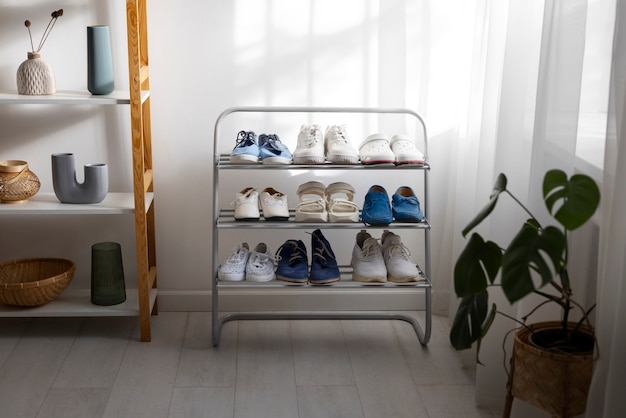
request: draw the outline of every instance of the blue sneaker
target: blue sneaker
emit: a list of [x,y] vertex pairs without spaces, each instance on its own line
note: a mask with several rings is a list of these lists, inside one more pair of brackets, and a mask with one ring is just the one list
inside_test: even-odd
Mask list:
[[394,219],[399,222],[421,222],[423,218],[423,214],[420,208],[420,203],[418,199],[411,188],[407,186],[403,186],[398,188],[392,197],[392,210]]
[[291,164],[292,160],[292,155],[287,147],[282,143],[277,135],[273,134],[268,135],[262,133],[259,137],[260,157],[263,164]]
[[340,274],[334,253],[329,243],[318,228],[312,234],[312,257],[309,281],[312,284],[329,284],[340,280]]
[[301,240],[287,240],[277,251],[276,255],[278,260],[276,272],[276,277],[277,279],[293,283],[306,283],[308,280],[308,261],[306,248],[304,244]]
[[256,134],[251,131],[240,131],[237,136],[236,145],[230,155],[230,161],[234,163],[258,163],[259,159],[260,151],[256,138]]
[[389,225],[393,220],[393,215],[388,195],[386,191],[382,186],[376,185],[370,187],[369,191],[366,194],[361,217],[363,222],[370,225]]

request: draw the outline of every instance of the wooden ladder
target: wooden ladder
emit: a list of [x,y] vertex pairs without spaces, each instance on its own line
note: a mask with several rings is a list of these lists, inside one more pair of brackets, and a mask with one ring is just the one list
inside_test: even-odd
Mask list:
[[[153,173],[150,101],[150,78],[148,52],[148,34],[146,0],[126,0],[128,53],[132,147],[133,177],[135,212],[136,255],[137,259],[140,337],[140,341],[151,342],[151,315],[158,313],[156,294],[157,285],[154,207],[154,199],[147,199],[147,193],[153,192]],[[155,301],[151,307],[151,300]]]

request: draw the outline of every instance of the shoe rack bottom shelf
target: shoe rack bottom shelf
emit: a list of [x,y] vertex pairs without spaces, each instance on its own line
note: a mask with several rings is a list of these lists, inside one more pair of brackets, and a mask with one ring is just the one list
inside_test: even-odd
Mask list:
[[[276,280],[264,283],[248,282],[227,282],[216,280],[215,287],[212,298],[212,338],[213,346],[219,346],[222,326],[228,322],[238,320],[264,320],[287,319],[299,320],[312,319],[386,320],[399,320],[411,324],[421,344],[426,346],[430,339],[432,323],[432,319],[430,314],[432,306],[432,285],[429,280],[420,269],[420,280],[416,282],[404,283],[363,283],[353,281],[346,276],[345,267],[341,265],[342,277],[340,281],[326,285],[297,284]],[[380,288],[380,290],[405,288],[420,289],[424,290],[424,308],[418,310],[427,312],[423,325],[414,317],[407,314],[389,312],[367,311],[322,311],[300,312],[296,311],[282,312],[238,312],[219,315],[218,289],[241,289],[243,288],[289,289],[300,288],[304,291],[310,290],[341,289],[363,289]]]
[[[426,315],[425,323],[423,328],[416,318],[408,315],[388,312],[360,312],[353,311],[349,312],[241,312],[225,314],[221,316],[213,314],[212,338],[214,347],[219,346],[222,326],[228,322],[238,320],[265,320],[288,319],[296,320],[315,319],[324,319],[375,320],[400,320],[411,324],[421,344],[426,345],[430,338],[432,322],[430,315]],[[430,304],[430,289],[426,291],[427,297],[427,303]]]

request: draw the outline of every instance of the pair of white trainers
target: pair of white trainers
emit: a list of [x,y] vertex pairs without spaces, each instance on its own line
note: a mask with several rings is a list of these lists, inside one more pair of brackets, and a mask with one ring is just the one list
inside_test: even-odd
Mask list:
[[237,193],[234,203],[235,207],[234,218],[240,221],[255,221],[260,219],[260,213],[259,208],[263,211],[263,216],[266,220],[277,221],[287,221],[289,218],[289,213],[287,195],[270,187],[265,188],[259,193],[254,187],[247,187]]
[[409,251],[402,243],[399,236],[387,230],[384,231],[381,237],[382,245],[365,230],[361,230],[357,235],[352,254],[351,264],[353,271],[353,280],[370,283],[383,283],[389,281],[397,283],[405,283],[419,281],[419,272],[415,263],[411,261]]
[[246,280],[256,282],[267,282],[273,280],[275,276],[274,267],[274,258],[265,243],[259,243],[251,252],[248,243],[244,242],[234,249],[224,264],[220,265],[218,272],[218,279],[222,281],[241,281]]
[[298,135],[297,146],[293,153],[293,164],[323,164],[327,161],[331,163],[342,164],[358,164],[359,160],[358,153],[351,143],[347,131],[346,125],[332,125],[327,127],[324,136],[322,132],[320,125],[313,124],[311,125],[302,125]]
[[408,164],[424,164],[424,154],[417,149],[413,139],[409,136],[404,134],[398,135],[394,135],[390,140],[385,134],[377,133],[368,136],[361,144],[359,150],[360,159],[362,164],[393,164],[397,165]]

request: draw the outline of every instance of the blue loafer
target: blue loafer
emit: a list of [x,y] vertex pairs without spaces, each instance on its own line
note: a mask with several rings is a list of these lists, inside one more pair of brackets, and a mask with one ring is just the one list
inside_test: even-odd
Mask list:
[[393,215],[388,195],[385,189],[379,185],[371,186],[365,197],[361,218],[364,223],[371,225],[389,225],[393,220]]
[[403,186],[398,188],[392,197],[392,210],[394,219],[399,222],[421,222],[423,218],[423,214],[420,207],[420,203],[418,199],[411,188],[407,186]]

